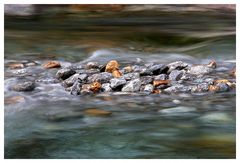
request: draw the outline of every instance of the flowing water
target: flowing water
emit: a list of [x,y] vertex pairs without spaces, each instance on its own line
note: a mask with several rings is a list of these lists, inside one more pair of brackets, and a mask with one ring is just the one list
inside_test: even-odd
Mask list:
[[[227,71],[219,73],[223,78],[235,65],[236,50],[235,31],[235,12],[223,12],[219,11],[211,12],[160,12],[155,11],[139,12],[126,12],[86,13],[82,15],[65,13],[61,14],[46,13],[35,17],[5,18],[5,79],[5,99],[12,96],[21,96],[25,98],[17,103],[5,103],[5,158],[235,158],[236,130],[236,94],[234,90],[229,92],[219,93],[189,94],[174,94],[170,95],[162,94],[143,95],[139,94],[126,95],[122,94],[118,95],[101,94],[90,96],[73,96],[66,92],[60,83],[39,82],[35,90],[31,92],[16,92],[9,90],[9,86],[24,78],[32,80],[39,80],[56,73],[57,69],[46,70],[42,68],[41,64],[49,60],[58,60],[65,64],[92,61],[97,61],[104,64],[112,59],[116,59],[123,65],[131,64],[140,60],[144,62],[150,62],[169,63],[177,60],[181,60],[193,64],[204,64],[213,59],[220,65],[219,69]],[[25,73],[19,75],[7,66],[9,62],[36,61],[39,65],[25,68]],[[90,116],[83,111],[89,108],[94,108],[106,110],[112,112],[112,116]]]

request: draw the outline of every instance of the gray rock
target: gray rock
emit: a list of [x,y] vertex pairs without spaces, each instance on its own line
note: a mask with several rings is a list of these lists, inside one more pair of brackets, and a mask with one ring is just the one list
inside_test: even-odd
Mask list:
[[105,83],[103,84],[102,85],[102,91],[105,92],[111,92],[112,90],[111,86],[110,88],[110,83]]
[[140,74],[136,72],[132,73],[128,73],[123,75],[123,78],[126,80],[130,80],[135,79],[140,77]]
[[198,66],[193,66],[189,68],[188,73],[194,75],[203,75],[208,74],[214,71],[214,69],[206,66],[207,65],[196,65]]
[[124,85],[125,83],[126,85],[126,80],[122,77],[118,78],[114,78],[110,80],[110,86],[112,89],[116,89]]
[[214,83],[214,79],[212,78],[209,78],[205,79],[205,82],[211,85],[215,84]]
[[132,80],[123,87],[122,90],[124,92],[135,92],[140,90],[141,84],[141,80],[139,79],[136,79]]
[[144,70],[142,69],[146,68],[144,66],[134,65],[132,67],[133,72],[140,72]]
[[140,78],[142,86],[143,85],[145,85],[153,82],[153,77],[151,76],[144,76],[140,77]]
[[145,86],[143,91],[148,92],[153,92],[154,86],[152,84],[149,84],[145,85]]
[[186,93],[191,91],[191,87],[182,85],[183,84],[177,84],[175,85],[174,85],[163,90],[166,92],[169,93]]
[[84,83],[85,82],[81,82],[85,80],[86,80],[87,76],[87,74],[75,74],[73,75],[65,80],[64,79],[63,86],[66,87],[70,87],[71,86],[77,81]]
[[215,85],[219,87],[219,90],[216,92],[225,92],[230,90],[229,86],[225,83],[217,83],[219,84]]
[[157,75],[163,73],[165,73],[168,69],[168,67],[166,65],[162,64],[158,64],[148,67],[148,70],[152,72],[153,75]]
[[66,68],[58,70],[58,73],[57,71],[56,75],[58,79],[63,79],[64,80],[68,78],[74,74],[76,73],[76,71],[72,69]]
[[167,79],[167,75],[165,74],[161,74],[156,76],[155,75],[154,80],[166,80]]
[[184,62],[180,61],[175,61],[177,62],[173,62],[167,65],[167,66],[169,69],[168,68],[168,73],[170,73],[174,70],[181,70],[189,66],[188,65],[188,64]]
[[85,69],[98,69],[100,65],[99,64],[98,62],[88,62],[85,67]]
[[191,87],[191,92],[207,92],[209,87],[209,83],[203,83],[199,84],[195,86]]
[[35,83],[30,81],[25,82],[21,83],[15,85],[11,87],[12,90],[20,92],[21,91],[30,91],[34,90],[35,86]]
[[74,81],[76,82],[74,83],[70,90],[70,94],[75,95],[79,95],[81,92],[81,85],[78,81]]
[[105,83],[109,82],[111,78],[112,79],[113,78],[112,74],[107,72],[101,72],[103,73],[94,74],[88,77],[88,83],[96,82]]
[[182,77],[183,73],[183,72],[178,70],[174,70],[170,72],[172,73],[169,74],[169,80],[173,80],[177,81],[178,80]]
[[150,69],[146,68],[144,68],[140,71],[140,75],[143,76],[148,75],[152,75],[153,73]]

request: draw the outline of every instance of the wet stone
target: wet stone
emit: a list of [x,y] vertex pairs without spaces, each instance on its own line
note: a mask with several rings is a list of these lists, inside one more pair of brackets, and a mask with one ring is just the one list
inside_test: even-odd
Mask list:
[[175,84],[177,85],[174,85],[163,90],[166,92],[169,93],[186,93],[191,91],[191,87],[180,84]]
[[192,74],[193,75],[203,75],[208,74],[214,71],[214,69],[205,65],[199,65],[195,66],[190,67],[189,71],[188,69],[188,73]]
[[77,81],[81,83],[85,83],[88,76],[86,75],[88,74],[75,74],[65,80],[63,82],[63,86],[66,87],[70,87],[71,86]]
[[75,81],[75,82],[71,88],[70,89],[70,94],[75,95],[79,95],[81,91],[81,84],[77,82],[79,81]]
[[151,76],[144,76],[140,77],[140,78],[142,86],[143,85],[145,85],[153,82],[153,77]]
[[116,60],[112,60],[108,62],[106,66],[105,71],[111,73],[115,70],[118,70],[120,65],[119,64]]
[[114,78],[110,80],[110,87],[113,89],[119,89],[117,88],[124,86],[122,85],[126,84],[126,80],[125,79],[121,77],[122,78]]
[[57,61],[50,61],[48,62],[44,64],[43,63],[43,67],[47,69],[52,68],[57,68],[61,67],[60,63]]
[[146,92],[153,92],[154,88],[155,87],[151,84],[147,84],[147,86],[146,84],[143,91]]
[[11,63],[13,64],[9,64],[8,67],[12,69],[15,69],[24,68],[24,64],[20,63]]
[[156,76],[155,75],[154,80],[166,80],[167,79],[167,75],[165,74],[161,74]]
[[127,81],[130,80],[135,79],[140,77],[140,74],[136,72],[132,73],[128,73],[123,75],[123,79],[124,77],[126,81],[127,79]]
[[154,65],[147,68],[152,72],[153,75],[157,75],[162,73],[166,73],[168,69],[168,67],[166,65],[162,64],[158,64]]
[[219,89],[218,92],[225,92],[229,91],[230,88],[229,87],[226,83],[219,83],[216,85]]
[[85,69],[98,69],[100,65],[99,64],[98,62],[88,62],[85,67]]
[[136,79],[132,80],[125,85],[122,89],[123,92],[135,92],[140,90],[141,84],[141,80],[139,79]]
[[199,84],[195,86],[194,85],[191,89],[192,92],[207,92],[209,89],[209,85],[211,84],[207,83],[202,83],[200,84]]
[[180,61],[175,61],[177,62],[173,62],[167,65],[167,66],[169,69],[168,68],[168,73],[170,73],[174,70],[181,70],[189,66],[188,65],[188,64],[184,62]]
[[105,92],[111,92],[112,90],[111,86],[110,88],[110,83],[105,83],[103,84],[102,85],[102,91]]
[[12,90],[20,92],[21,91],[33,91],[35,87],[35,83],[30,81],[28,81],[26,82],[20,83],[15,85],[11,87]]
[[179,80],[182,76],[183,75],[183,71],[175,70],[171,71],[171,73],[169,75],[169,80],[175,80],[175,81]]
[[63,68],[65,69],[60,69],[56,74],[56,75],[58,79],[63,79],[64,80],[68,78],[74,74],[76,73],[76,71],[68,68]]
[[103,73],[94,74],[90,76],[89,76],[87,80],[88,80],[88,83],[98,82],[102,83],[106,83],[110,81],[110,79],[114,78],[113,77],[111,73],[105,72],[101,72]]

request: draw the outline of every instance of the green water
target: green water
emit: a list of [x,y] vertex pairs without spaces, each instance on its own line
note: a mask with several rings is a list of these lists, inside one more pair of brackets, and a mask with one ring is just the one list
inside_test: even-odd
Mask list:
[[[20,62],[28,60],[32,60],[41,64],[48,60],[57,60],[68,63],[95,61],[105,63],[112,59],[116,59],[123,65],[135,62],[139,58],[146,62],[169,63],[173,61],[180,60],[193,64],[206,63],[214,58],[219,65],[231,70],[235,66],[236,48],[235,17],[234,13],[210,12],[186,12],[182,13],[149,11],[147,12],[129,12],[99,13],[71,14],[54,14],[48,13],[28,18],[5,17],[5,80],[4,91],[5,97],[20,95],[25,98],[25,102],[15,104],[5,105],[5,135],[5,158],[235,158],[236,152],[235,146],[236,142],[235,136],[236,132],[236,92],[232,91],[223,93],[209,94],[145,95],[117,95],[71,96],[59,83],[53,84],[39,84],[33,92],[15,92],[8,89],[10,85],[21,78],[11,74],[11,70],[6,65],[10,62]],[[57,70],[43,70],[40,65],[30,70],[34,75],[25,77],[31,79],[38,79],[44,76],[50,76],[55,74]],[[84,110],[89,108],[103,109],[112,112],[112,116],[104,117],[97,117],[86,115]],[[219,73],[223,78],[226,74]]]

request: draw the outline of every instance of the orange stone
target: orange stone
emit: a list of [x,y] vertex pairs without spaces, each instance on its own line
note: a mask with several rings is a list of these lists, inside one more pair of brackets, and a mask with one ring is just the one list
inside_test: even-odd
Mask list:
[[219,89],[219,87],[214,85],[210,85],[209,87],[209,91],[218,91]]
[[163,91],[159,90],[153,90],[153,92],[151,93],[155,94],[159,94]]
[[220,83],[228,83],[230,82],[226,79],[218,79],[220,80],[215,80],[214,82],[215,84]]
[[94,93],[99,91],[101,87],[101,83],[97,82],[92,82],[94,83],[90,84],[90,88],[89,89],[94,92]]
[[93,116],[108,116],[112,114],[111,112],[99,109],[92,108],[90,109],[85,110],[85,114],[86,113]]
[[24,65],[21,63],[11,63],[13,64],[9,64],[8,67],[12,68],[11,69],[24,68]]
[[21,96],[13,96],[11,97],[5,97],[4,100],[5,105],[16,104],[16,103],[25,102],[25,98]]
[[112,60],[108,62],[106,66],[105,71],[111,73],[115,70],[118,70],[119,68],[119,64],[116,60]]
[[165,85],[169,84],[171,82],[168,80],[157,80],[153,81],[153,84],[154,86]]
[[51,68],[57,68],[61,67],[60,63],[56,61],[50,61],[48,62],[44,64],[43,63],[43,67],[48,69]]
[[122,76],[122,73],[118,70],[114,70],[112,73],[113,76],[117,78]]

